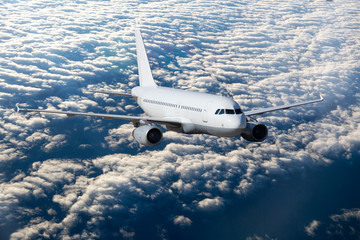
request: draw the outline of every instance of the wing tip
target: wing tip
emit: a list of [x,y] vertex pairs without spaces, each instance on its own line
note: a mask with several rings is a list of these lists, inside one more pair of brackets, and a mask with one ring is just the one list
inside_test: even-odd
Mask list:
[[16,111],[18,114],[20,110],[19,103],[16,103]]
[[21,108],[19,103],[16,103],[15,107],[16,105],[16,112],[19,113],[21,111],[31,111],[35,109],[23,108]]

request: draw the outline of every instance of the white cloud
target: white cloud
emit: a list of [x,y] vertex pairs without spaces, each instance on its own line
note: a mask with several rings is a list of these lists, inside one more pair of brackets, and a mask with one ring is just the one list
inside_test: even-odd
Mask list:
[[209,211],[213,211],[221,209],[224,207],[224,202],[222,198],[218,197],[216,198],[206,198],[198,202],[198,208],[202,210]]
[[58,108],[64,109],[67,110],[72,109],[84,111],[90,106],[92,107],[96,107],[98,104],[94,101],[81,97],[76,96],[72,96],[69,100],[62,101],[58,106]]
[[335,214],[330,216],[331,220],[335,222],[346,221],[355,220],[360,221],[360,209],[355,208],[353,209],[343,209],[342,212],[344,213],[340,214]]
[[43,219],[39,219],[38,218],[39,222],[32,222],[29,226],[11,234],[10,239],[12,240],[21,239],[28,240],[41,237],[44,238],[50,238],[49,230],[51,229],[53,224],[49,221],[47,221]]
[[23,126],[31,127],[35,127],[47,125],[46,124],[50,121],[45,118],[38,115],[34,115],[29,117],[25,116],[21,113],[9,112],[9,115],[5,117],[9,120],[12,121],[18,125],[21,125],[18,127],[25,127]]
[[69,193],[68,195],[64,197],[60,195],[54,195],[53,200],[55,202],[60,204],[63,208],[68,209],[72,206],[77,199],[78,196],[74,193]]
[[123,228],[121,228],[120,230],[120,234],[121,233],[123,238],[128,239],[133,239],[135,235],[135,232],[131,231],[128,231]]
[[318,228],[320,226],[321,222],[316,220],[314,220],[307,226],[305,226],[305,231],[307,235],[313,237],[315,236],[315,232]]
[[19,91],[32,92],[41,91],[42,89],[34,87],[23,86],[21,85],[14,84],[10,84],[2,82],[0,82],[0,87],[1,85],[2,89],[8,89],[12,91],[15,90]]
[[[29,217],[34,220],[13,233],[12,238],[31,238],[55,236],[66,238],[97,238],[90,228],[96,229],[109,212],[126,213],[131,220],[159,198],[172,200],[180,210],[169,218],[176,225],[188,224],[191,220],[181,214],[183,210],[200,211],[212,211],[225,207],[227,198],[237,194],[247,194],[257,185],[293,170],[316,163],[330,163],[333,159],[343,156],[348,159],[359,154],[359,117],[358,70],[360,57],[358,35],[359,24],[357,20],[358,10],[356,2],[348,1],[335,2],[317,1],[302,3],[276,0],[271,2],[262,1],[250,4],[233,1],[228,2],[180,1],[149,2],[141,6],[131,1],[45,3],[36,1],[5,3],[0,8],[5,20],[0,28],[1,106],[13,109],[16,102],[25,103],[32,107],[75,109],[85,111],[89,108],[96,108],[104,112],[139,112],[130,101],[111,96],[89,95],[79,96],[80,89],[120,89],[127,92],[138,83],[133,32],[133,16],[139,17],[156,79],[164,85],[200,91],[231,93],[244,109],[257,108],[314,98],[321,92],[327,101],[317,105],[276,113],[270,117],[258,118],[270,126],[270,139],[262,143],[248,143],[238,138],[221,138],[199,135],[184,135],[171,132],[164,132],[164,148],[139,148],[131,136],[133,125],[125,124],[118,127],[102,122],[87,122],[81,125],[97,131],[86,131],[87,136],[97,140],[110,151],[123,152],[129,150],[132,154],[116,154],[99,152],[100,158],[76,159],[69,152],[63,151],[63,159],[37,161],[35,153],[37,145],[50,156],[56,148],[64,146],[73,139],[81,139],[70,132],[60,133],[53,131],[53,121],[60,117],[27,113],[16,114],[13,110],[0,109],[0,162],[22,163],[26,157],[26,163],[36,162],[34,168],[12,177],[12,182],[1,182],[1,213],[5,215],[31,197],[41,199],[46,197],[63,210],[54,220],[36,219],[35,213]],[[124,219],[117,229],[124,238],[136,238],[135,232]],[[70,229],[76,227],[83,213],[92,218],[83,225],[82,233],[70,234]],[[85,142],[73,151],[79,156],[85,151],[97,151]],[[48,208],[47,213],[53,217],[57,214]]]
[[32,143],[45,140],[46,142],[42,147],[42,149],[46,152],[52,151],[52,150],[61,146],[67,143],[65,134],[59,134],[52,136],[49,135],[43,132],[36,132],[26,138],[26,142]]
[[278,238],[273,238],[271,237],[267,234],[266,233],[264,237],[256,235],[257,234],[252,235],[254,236],[246,237],[246,240],[275,240]]
[[343,239],[355,239],[359,236],[360,232],[360,209],[356,208],[351,209],[342,209],[341,212],[342,213],[330,215],[329,218],[322,220],[324,221],[313,220],[309,225],[305,227],[305,231],[307,235],[316,238]]
[[[323,121],[316,124],[316,125],[323,130],[315,133],[316,139],[309,143],[308,147],[312,150],[326,156],[343,156],[349,160],[354,154],[359,154],[360,138],[358,137],[360,133],[360,123],[357,119],[359,118],[359,112],[360,108],[357,106],[352,106],[345,110],[339,107],[335,110],[333,110],[331,116]],[[339,122],[331,121],[337,119],[343,119],[341,125]]]
[[182,215],[178,215],[180,216],[176,216],[173,220],[173,223],[176,225],[183,227],[190,226],[192,223],[191,219],[189,219],[189,218]]
[[0,157],[0,162],[7,162],[9,161],[22,159],[24,158],[24,154],[20,151],[12,146],[12,144],[0,144],[0,150],[1,148]]
[[[134,128],[132,124],[123,124],[118,127],[118,128],[108,130],[109,134],[106,138],[105,136],[105,141],[107,142],[107,146],[110,148],[115,149],[119,147],[119,145],[129,144],[133,145],[134,141],[132,135],[133,128]],[[136,146],[139,144],[135,144]]]

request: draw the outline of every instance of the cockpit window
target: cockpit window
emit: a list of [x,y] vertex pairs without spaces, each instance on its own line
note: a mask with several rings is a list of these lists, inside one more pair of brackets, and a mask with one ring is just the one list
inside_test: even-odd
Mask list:
[[235,114],[235,111],[232,109],[226,109],[225,112],[226,110],[226,114]]
[[226,114],[231,115],[236,114],[240,114],[242,113],[241,109],[237,108],[239,109],[217,109],[215,113],[215,115],[219,115]]

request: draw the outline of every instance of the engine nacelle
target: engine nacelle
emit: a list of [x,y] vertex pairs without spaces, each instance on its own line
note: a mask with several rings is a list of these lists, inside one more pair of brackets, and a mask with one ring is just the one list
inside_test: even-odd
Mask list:
[[247,122],[246,127],[242,133],[241,132],[241,136],[245,139],[249,141],[258,142],[264,141],[267,137],[268,133],[268,129],[267,128],[264,124],[259,124],[251,123]]
[[157,127],[149,125],[143,125],[133,130],[132,135],[136,141],[138,141],[140,144],[148,146],[154,146],[159,144],[162,139],[162,131]]

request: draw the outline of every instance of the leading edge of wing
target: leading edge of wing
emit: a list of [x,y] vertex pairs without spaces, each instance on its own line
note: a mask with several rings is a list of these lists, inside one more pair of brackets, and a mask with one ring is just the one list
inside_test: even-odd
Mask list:
[[80,116],[99,117],[104,119],[107,120],[118,119],[127,120],[133,122],[138,122],[143,121],[151,123],[170,125],[177,127],[181,126],[181,121],[176,119],[170,118],[155,118],[151,117],[133,116],[122,115],[110,114],[87,113],[79,112],[65,111],[53,110],[31,109],[23,108],[19,108],[18,103],[17,106],[17,111],[26,111],[43,113],[56,114],[63,114],[69,116],[67,117]]
[[111,91],[107,91],[91,90],[84,90],[84,92],[96,93],[105,94],[116,95],[128,97],[137,97],[137,96],[127,93],[123,93]]
[[278,106],[266,108],[254,110],[244,112],[244,113],[246,116],[259,115],[270,112],[280,110],[285,110],[290,108],[309,104],[319,102],[324,101],[324,99],[320,94],[320,98],[319,99],[306,101],[295,103]]

